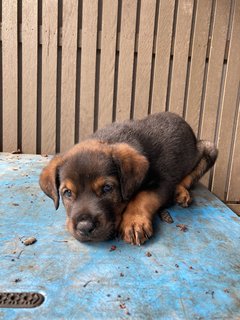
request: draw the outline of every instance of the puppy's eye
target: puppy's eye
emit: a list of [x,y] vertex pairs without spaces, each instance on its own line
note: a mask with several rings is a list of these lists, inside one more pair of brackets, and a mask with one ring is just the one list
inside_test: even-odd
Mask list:
[[67,189],[63,192],[63,194],[65,197],[69,198],[73,195],[72,194],[71,190]]
[[105,184],[102,189],[103,193],[110,193],[113,189],[113,187],[111,185],[107,184]]

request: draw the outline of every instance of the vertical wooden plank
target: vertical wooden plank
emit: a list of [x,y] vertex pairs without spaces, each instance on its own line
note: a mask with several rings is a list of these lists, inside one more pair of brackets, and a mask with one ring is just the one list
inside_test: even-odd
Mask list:
[[131,102],[132,84],[134,57],[135,34],[136,26],[137,4],[137,0],[123,0],[122,3],[122,12],[121,25],[120,44],[119,57],[118,80],[117,100],[116,107],[116,120],[121,121],[130,118]]
[[22,151],[25,153],[36,153],[36,138],[37,116],[37,59],[38,37],[38,2],[34,0],[24,0],[22,3]]
[[[229,183],[227,191],[227,201],[234,202],[240,202],[240,193],[239,189],[240,183],[240,135],[240,108],[238,108],[237,122],[236,125],[236,133],[234,139],[233,150],[232,161],[230,169],[230,174]],[[239,207],[240,209],[240,205],[239,203]]]
[[163,111],[165,111],[166,105],[167,90],[168,82],[168,78],[171,49],[172,34],[173,20],[174,14],[175,0],[161,0],[160,3],[158,24],[157,37],[156,49],[154,78],[153,87],[153,92],[151,112],[153,113]]
[[169,106],[169,110],[183,116],[183,111],[185,90],[186,82],[187,68],[189,48],[191,28],[194,0],[179,0],[178,6],[177,17],[176,29],[173,59],[172,78],[170,95]]
[[99,108],[98,113],[99,117],[98,126],[102,127],[107,124],[112,123],[112,113],[114,86],[114,76],[115,68],[116,48],[117,26],[118,0],[106,0],[101,4],[103,4],[102,17],[102,27],[101,50],[101,64],[100,69],[99,92]]
[[2,5],[2,63],[3,101],[3,151],[12,151],[17,150],[18,144],[17,136],[18,130],[17,126],[18,122],[17,118],[18,114],[17,107],[18,109],[18,50],[17,27],[17,2],[13,0],[3,0]]
[[139,31],[138,54],[136,80],[135,100],[134,105],[134,118],[142,118],[148,114],[149,102],[150,81],[151,71],[151,67],[153,51],[153,44],[154,28],[156,5],[156,0],[142,0],[141,5],[140,24]]
[[[226,44],[228,25],[230,10],[230,4],[229,0],[223,0],[221,1],[216,1],[213,26],[211,43],[206,84],[205,100],[204,101],[202,115],[202,119],[199,130],[199,135],[201,139],[206,139],[214,142],[218,109],[218,105],[220,90],[223,66],[224,56]],[[206,185],[208,185],[209,174],[206,174],[202,181]]]
[[77,50],[78,22],[78,0],[70,0],[66,1],[63,1],[63,16],[62,39],[62,65],[61,98],[61,117],[60,140],[60,149],[62,153],[64,151],[73,145],[75,141],[75,106],[76,84],[76,72]]
[[82,140],[92,133],[94,129],[94,111],[95,89],[96,63],[97,37],[98,4],[98,0],[87,1],[89,0],[83,0],[83,7],[82,30],[82,44],[81,71],[80,90],[81,94],[80,101],[80,140]]
[[212,3],[208,0],[202,0],[197,2],[196,13],[195,26],[194,30],[192,50],[191,61],[191,67],[190,72],[188,93],[186,103],[186,111],[185,118],[192,127],[195,133],[197,134],[200,114],[202,94],[204,74],[205,67],[206,61],[206,54],[208,41],[210,21]]
[[218,195],[221,199],[225,199],[225,189],[227,180],[228,168],[228,164],[230,153],[231,144],[234,125],[234,120],[236,108],[236,103],[238,96],[238,92],[240,80],[240,61],[239,57],[240,49],[240,0],[236,0],[235,2],[233,20],[227,66],[226,75],[224,86],[222,107],[220,117],[220,121],[219,125],[220,129],[217,140],[217,144],[219,151],[219,156],[214,169],[213,182],[213,192]]
[[214,138],[217,115],[219,95],[221,80],[223,66],[224,56],[228,26],[229,15],[230,11],[230,4],[229,0],[223,0],[221,1],[216,1],[212,37],[210,50],[208,71],[206,83],[206,88],[205,99],[203,107],[203,111],[202,124],[200,130],[200,138],[209,140],[213,142]]
[[80,131],[80,140],[85,138],[94,131],[94,117],[95,87],[96,65],[97,36],[98,5],[98,0],[91,1],[83,0],[83,7],[82,30],[82,57],[80,88],[81,95],[80,102]]
[[56,152],[56,91],[57,69],[57,52],[58,20],[58,5],[57,1],[53,0],[43,0],[42,7],[42,77],[42,109],[41,152],[47,154],[52,154]]

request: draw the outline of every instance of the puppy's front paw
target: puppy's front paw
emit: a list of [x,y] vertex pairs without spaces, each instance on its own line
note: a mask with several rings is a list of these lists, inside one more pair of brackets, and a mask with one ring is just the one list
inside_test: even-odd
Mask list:
[[123,219],[120,226],[120,232],[121,236],[124,241],[133,245],[138,245],[140,246],[142,244],[152,236],[153,232],[152,222],[148,219],[146,217],[138,216],[139,215],[134,216],[130,214],[128,215],[123,215]]
[[184,208],[188,207],[191,204],[192,200],[192,199],[188,190],[184,187],[180,185],[179,184],[176,188],[175,195],[175,199],[176,203],[183,207]]

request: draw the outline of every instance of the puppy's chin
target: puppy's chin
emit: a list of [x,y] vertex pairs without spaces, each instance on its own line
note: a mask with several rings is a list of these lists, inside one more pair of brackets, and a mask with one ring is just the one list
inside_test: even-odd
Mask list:
[[116,234],[116,229],[114,224],[109,223],[103,227],[99,227],[92,232],[88,235],[81,232],[80,232],[74,228],[73,224],[70,219],[67,219],[67,227],[68,231],[72,234],[74,238],[81,242],[97,242],[106,241],[115,238],[117,233]]
[[117,232],[113,231],[110,233],[98,233],[91,235],[85,235],[78,232],[75,232],[71,234],[75,237],[74,238],[81,242],[99,242],[106,241],[112,239],[116,237],[116,233]]

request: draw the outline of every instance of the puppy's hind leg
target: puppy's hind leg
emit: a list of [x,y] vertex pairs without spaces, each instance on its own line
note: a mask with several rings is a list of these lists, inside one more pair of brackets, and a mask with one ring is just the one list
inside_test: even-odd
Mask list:
[[197,144],[197,148],[199,152],[200,156],[200,160],[191,173],[186,176],[177,186],[175,192],[175,201],[183,207],[187,207],[191,202],[191,197],[188,191],[194,183],[198,182],[201,178],[214,164],[216,160],[218,155],[218,151],[215,145],[208,141],[204,140],[200,140]]

